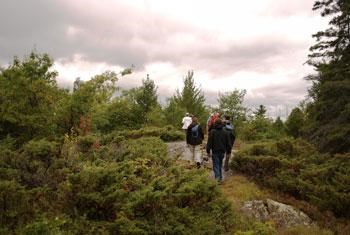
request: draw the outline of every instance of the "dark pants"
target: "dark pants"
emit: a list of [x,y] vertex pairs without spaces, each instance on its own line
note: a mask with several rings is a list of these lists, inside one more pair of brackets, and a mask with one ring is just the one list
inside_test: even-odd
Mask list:
[[222,165],[225,154],[223,153],[213,153],[212,155],[213,169],[215,177],[216,180],[221,181],[222,181]]

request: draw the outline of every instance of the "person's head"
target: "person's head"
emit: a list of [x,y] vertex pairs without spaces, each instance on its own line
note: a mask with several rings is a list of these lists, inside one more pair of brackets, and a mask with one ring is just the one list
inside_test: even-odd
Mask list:
[[189,113],[186,113],[185,116],[189,116]]
[[214,125],[221,125],[222,124],[222,120],[223,119],[219,118],[217,120],[216,118]]
[[198,124],[198,118],[194,116],[192,116],[192,123],[194,124]]
[[225,115],[224,118],[226,123],[230,123],[230,122],[231,119],[229,115]]

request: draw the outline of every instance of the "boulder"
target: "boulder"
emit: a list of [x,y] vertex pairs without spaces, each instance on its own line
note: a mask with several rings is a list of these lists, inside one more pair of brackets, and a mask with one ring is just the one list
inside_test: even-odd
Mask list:
[[277,227],[289,227],[299,225],[311,225],[312,221],[306,214],[299,210],[289,205],[284,204],[270,199],[263,200],[257,200],[249,201],[245,202],[241,209],[242,212],[248,216],[256,219],[260,221],[267,221],[269,220],[274,222]]

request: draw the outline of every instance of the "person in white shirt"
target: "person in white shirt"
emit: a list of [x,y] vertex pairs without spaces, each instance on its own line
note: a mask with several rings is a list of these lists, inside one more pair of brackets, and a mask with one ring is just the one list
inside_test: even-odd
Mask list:
[[186,113],[184,119],[183,117],[182,124],[183,124],[182,128],[186,134],[189,125],[192,123],[192,119],[189,114],[190,113]]

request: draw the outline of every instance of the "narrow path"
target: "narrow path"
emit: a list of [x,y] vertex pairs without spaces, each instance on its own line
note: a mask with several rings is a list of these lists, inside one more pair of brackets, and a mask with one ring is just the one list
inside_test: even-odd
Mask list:
[[[191,153],[185,141],[179,141],[177,142],[171,142],[167,143],[168,147],[168,155],[171,157],[175,157],[183,161],[187,161],[189,165],[195,164],[192,162],[192,158]],[[207,169],[212,169],[212,162],[210,158],[208,161],[203,161],[203,166]],[[223,175],[224,179],[230,176],[232,176],[232,172],[231,170],[227,172],[223,171]],[[202,152],[203,156],[206,156],[205,145],[204,143],[203,145]],[[213,177],[213,172],[211,172],[211,176]]]

